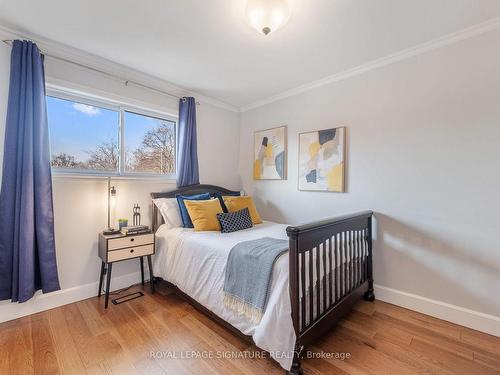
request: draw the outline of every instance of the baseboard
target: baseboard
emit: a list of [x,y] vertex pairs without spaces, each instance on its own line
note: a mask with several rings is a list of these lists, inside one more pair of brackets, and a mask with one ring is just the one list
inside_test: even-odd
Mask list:
[[406,308],[447,321],[489,334],[500,337],[500,317],[495,316],[483,313],[458,306],[446,303],[382,286],[375,285],[375,291],[376,299]]
[[[409,309],[489,334],[500,337],[500,317],[487,314],[409,293],[379,285],[375,285],[376,299]],[[0,322],[4,322],[89,298],[94,297],[98,288],[98,282],[95,282],[46,294],[39,292],[29,301],[21,304],[4,301],[0,303]],[[113,278],[112,290],[120,289],[136,283],[140,281],[140,273],[136,272]]]
[[[32,299],[24,303],[13,303],[5,301],[0,303],[0,322],[4,322],[40,312],[71,303],[96,296],[98,289],[98,282],[95,282],[61,290],[43,295],[39,290]],[[117,290],[139,282],[141,277],[139,272],[136,272],[112,278],[111,290]]]

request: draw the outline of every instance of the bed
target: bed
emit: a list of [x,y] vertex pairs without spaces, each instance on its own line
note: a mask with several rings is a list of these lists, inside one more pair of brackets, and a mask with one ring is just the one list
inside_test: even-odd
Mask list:
[[[359,299],[374,300],[372,265],[372,212],[368,211],[299,226],[289,226],[266,221],[249,229],[231,233],[209,232],[197,232],[187,228],[167,228],[157,208],[153,203],[152,226],[156,233],[157,242],[154,263],[154,273],[157,277],[156,282],[166,282],[174,286],[177,292],[197,308],[237,334],[266,351],[290,374],[302,374],[300,360],[303,350],[339,321]],[[256,323],[224,307],[222,288],[227,257],[232,247],[241,242],[263,237],[289,239],[289,251],[278,258],[272,272],[271,290],[267,306],[260,322]],[[222,187],[199,184],[168,192],[151,193],[151,198],[172,198],[179,194],[186,195],[205,192],[225,194],[236,193]]]

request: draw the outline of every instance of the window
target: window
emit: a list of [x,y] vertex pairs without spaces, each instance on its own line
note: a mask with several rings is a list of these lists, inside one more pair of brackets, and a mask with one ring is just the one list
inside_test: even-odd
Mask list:
[[80,170],[106,171],[117,172],[119,164],[119,131],[120,115],[118,111],[112,110],[54,97],[47,97],[47,108],[51,139],[51,163],[53,168]]
[[144,110],[92,100],[59,93],[47,95],[47,107],[51,149],[51,165],[54,170],[71,173],[132,175],[139,176],[173,176],[175,172],[175,159],[176,119],[168,116],[161,116]]
[[124,115],[125,131],[125,168],[126,172],[156,173],[159,174],[170,174],[174,173],[175,167],[175,122],[131,112],[125,111]]

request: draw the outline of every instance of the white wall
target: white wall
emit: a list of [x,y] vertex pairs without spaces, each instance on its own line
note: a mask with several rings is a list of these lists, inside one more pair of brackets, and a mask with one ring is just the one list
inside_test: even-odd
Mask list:
[[[0,302],[0,321],[12,318],[91,296],[97,293],[97,284],[100,268],[100,260],[97,255],[97,236],[106,226],[106,196],[107,183],[105,179],[56,177],[53,182],[57,260],[62,291],[46,295],[41,295],[22,305]],[[202,183],[210,183],[234,189],[241,188],[237,173],[238,147],[239,131],[239,114],[203,102],[197,108],[200,179]],[[46,62],[46,77],[47,83],[127,102],[134,105],[144,106],[148,108],[174,114],[178,112],[178,100],[146,89],[125,85],[118,81],[47,57]],[[120,179],[113,182],[117,189],[117,201],[116,218],[121,217],[132,219],[132,207],[134,203],[139,203],[142,209],[143,223],[150,223],[151,205],[149,194],[154,191],[163,191],[175,189],[175,181],[129,180]],[[10,48],[0,42],[0,130],[4,130],[10,65]],[[140,281],[138,261],[129,261],[116,264],[113,268],[112,288],[122,287]],[[3,158],[3,142],[0,142],[0,151]]]
[[[5,128],[6,116],[6,112],[8,101],[9,71],[10,73],[10,48],[6,45],[4,43],[0,43],[0,77],[2,77],[0,80],[0,156],[1,161],[3,157],[4,142]],[[3,166],[0,162],[0,184],[1,182],[2,170]]]
[[[376,212],[377,226],[374,261],[375,282],[380,286],[380,296],[390,293],[392,289],[433,300],[443,307],[445,303],[500,317],[500,300],[497,296],[500,283],[499,223],[500,147],[500,30],[479,36],[298,95],[278,101],[242,114],[240,168],[244,189],[256,197],[259,209],[265,218],[290,223],[300,223],[371,208]],[[297,188],[298,132],[347,125],[347,193],[299,192]],[[253,131],[285,124],[288,126],[288,181],[252,181]]]

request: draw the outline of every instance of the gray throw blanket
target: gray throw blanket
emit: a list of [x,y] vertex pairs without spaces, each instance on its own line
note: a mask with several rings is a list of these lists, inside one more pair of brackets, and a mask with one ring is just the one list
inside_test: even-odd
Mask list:
[[246,316],[256,323],[260,322],[266,306],[270,291],[273,267],[276,260],[280,255],[288,251],[288,241],[274,238],[265,237],[260,239],[242,242],[234,246],[230,251],[226,267],[224,284],[223,288],[224,294],[224,306]]

